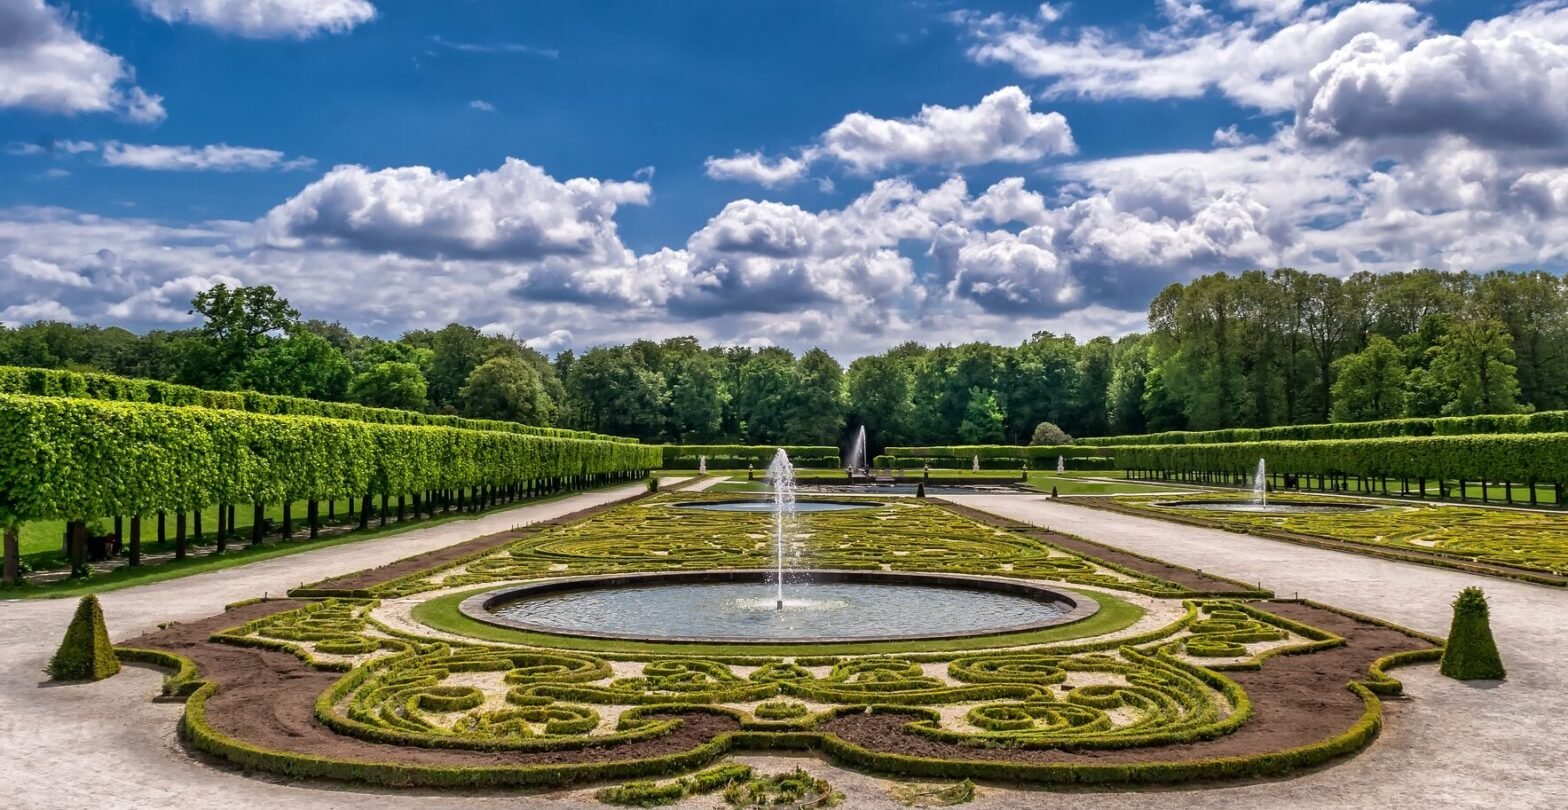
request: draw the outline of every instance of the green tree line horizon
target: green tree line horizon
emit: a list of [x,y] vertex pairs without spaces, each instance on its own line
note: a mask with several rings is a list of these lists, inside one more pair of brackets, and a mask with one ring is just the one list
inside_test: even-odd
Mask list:
[[1150,304],[1147,332],[1086,340],[1040,330],[1018,345],[903,343],[844,365],[819,347],[799,354],[777,347],[704,346],[694,337],[634,341],[548,357],[518,340],[457,323],[387,339],[356,334],[339,323],[305,319],[271,287],[212,287],[192,299],[193,329],[147,331],[46,321],[0,329],[0,364],[103,372],[194,385],[579,429],[664,443],[841,444],[848,432],[864,424],[876,449],[887,445],[1029,443],[1044,422],[1041,440],[1155,432],[1568,409],[1568,279],[1542,271],[1357,273],[1343,278],[1288,269],[1215,274],[1168,286]]

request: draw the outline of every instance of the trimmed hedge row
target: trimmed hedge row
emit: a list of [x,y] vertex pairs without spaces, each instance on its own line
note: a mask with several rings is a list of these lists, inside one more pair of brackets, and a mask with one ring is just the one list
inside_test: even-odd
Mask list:
[[839,448],[832,446],[756,445],[663,445],[663,469],[697,469],[701,457],[707,456],[707,466],[711,469],[736,469],[750,464],[764,469],[772,460],[778,450],[783,449],[789,456],[794,467],[802,468],[837,469],[840,465]]
[[509,421],[477,419],[258,393],[253,391],[217,391],[147,379],[61,370],[0,366],[0,394],[14,394],[188,406],[276,415],[313,416],[381,424],[439,426],[481,430],[490,430],[546,437],[587,439],[637,443],[637,439],[608,436],[584,431],[526,425]]
[[[919,470],[929,464],[932,468],[968,470],[973,466],[974,457],[896,456],[883,454],[875,457],[873,466],[880,469],[905,470]],[[1030,459],[1023,457],[980,457],[981,470],[1010,470],[1035,469],[1049,472],[1055,470],[1054,459]],[[1117,469],[1115,459],[1103,456],[1078,456],[1069,458],[1064,463],[1065,469],[1080,471]]]
[[1075,445],[1034,446],[999,445],[960,445],[956,446],[886,447],[885,455],[894,459],[914,459],[931,460],[934,467],[937,460],[958,460],[963,468],[968,468],[976,456],[980,459],[982,468],[986,467],[988,461],[1000,459],[1019,459],[1028,461],[1031,469],[1053,469],[1058,456],[1073,459],[1105,456],[1104,448]]
[[1335,476],[1352,476],[1530,483],[1568,483],[1568,433],[1543,433],[1313,441],[1274,441],[1098,448],[1112,450],[1121,469],[1186,473],[1215,473],[1238,476],[1251,474],[1260,458],[1266,459],[1270,472]]
[[261,415],[231,410],[0,394],[0,525],[47,519],[79,520],[104,515],[134,515],[186,511],[211,504],[260,504],[381,494],[396,495],[473,487],[508,487],[591,476],[617,476],[650,470],[660,463],[660,448],[622,442],[544,437],[507,432],[424,426],[387,425],[318,417]]
[[1303,440],[1337,440],[1487,434],[1568,433],[1568,411],[1544,411],[1531,414],[1505,414],[1462,417],[1411,418],[1349,423],[1294,425],[1265,428],[1238,428],[1204,431],[1172,431],[1140,435],[1128,435],[1077,439],[1078,444],[1100,447]]

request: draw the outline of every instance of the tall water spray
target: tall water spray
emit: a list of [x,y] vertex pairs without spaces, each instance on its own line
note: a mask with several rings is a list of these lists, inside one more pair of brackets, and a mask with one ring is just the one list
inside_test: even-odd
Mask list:
[[860,472],[870,469],[867,457],[867,439],[865,427],[862,425],[857,432],[849,451],[847,458],[848,465],[847,469],[852,473]]
[[978,455],[974,455],[972,459],[972,472],[976,473],[980,472],[980,461]]
[[1267,506],[1267,487],[1268,481],[1266,471],[1265,459],[1260,458],[1256,468],[1253,480],[1253,500],[1257,506]]
[[707,470],[706,455],[699,455],[699,462],[698,471],[700,475],[707,475]]
[[785,450],[779,447],[767,470],[766,479],[773,494],[773,514],[776,561],[776,609],[784,608],[783,586],[784,582],[784,560],[789,531],[796,521],[796,481],[794,469]]
[[1061,475],[1065,473],[1065,457],[1059,454],[1056,465],[1056,471],[1057,475]]

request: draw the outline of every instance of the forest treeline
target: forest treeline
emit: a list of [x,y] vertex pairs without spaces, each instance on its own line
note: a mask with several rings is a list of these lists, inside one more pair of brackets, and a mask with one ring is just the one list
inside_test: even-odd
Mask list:
[[270,287],[213,287],[191,302],[200,326],[136,334],[120,328],[44,322],[0,329],[0,364],[101,371],[195,385],[584,429],[656,442],[834,444],[850,428],[865,424],[875,445],[1028,443],[1041,423],[1053,423],[1072,436],[1089,436],[1568,408],[1568,281],[1546,272],[1447,273],[1432,270],[1339,277],[1283,269],[1207,276],[1165,288],[1150,304],[1148,333],[1085,341],[1041,331],[1017,346],[972,343],[930,346],[907,342],[843,366],[820,348],[797,355],[783,348],[705,347],[688,337],[562,352],[551,359],[511,337],[489,335],[464,324],[408,332],[394,340],[358,335],[337,323],[305,319]]

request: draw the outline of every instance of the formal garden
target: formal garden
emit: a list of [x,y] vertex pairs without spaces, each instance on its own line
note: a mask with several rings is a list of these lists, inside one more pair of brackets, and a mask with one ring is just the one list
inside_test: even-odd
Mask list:
[[[1560,499],[1562,440],[1548,414],[1508,421],[1416,420],[1278,435],[1243,432],[1027,445],[888,446],[872,456],[863,430],[848,445],[658,445],[587,432],[60,372],[10,371],[0,405],[8,472],[0,480],[9,594],[41,598],[99,593],[336,545],[388,543],[407,533],[451,529],[457,539],[410,557],[234,602],[221,613],[111,640],[97,597],[84,598],[48,670],[53,681],[103,680],[128,664],[162,669],[164,695],[184,702],[177,733],[206,762],[279,778],[444,791],[548,790],[614,806],[716,801],[734,807],[853,805],[867,788],[834,783],[851,771],[876,781],[879,798],[910,805],[955,804],[1026,786],[1139,788],[1285,778],[1357,756],[1385,731],[1404,667],[1441,661],[1443,674],[1468,682],[1504,679],[1484,594],[1468,590],[1455,601],[1450,639],[1245,581],[1010,517],[983,498],[1187,524],[1545,585],[1568,585]],[[469,532],[464,522],[561,504],[543,520]],[[757,767],[741,760],[760,755],[807,758],[836,770]]]
[[[582,589],[617,586],[633,572],[671,576],[767,570],[776,563],[771,512],[724,510],[735,496],[663,492],[555,525],[490,538],[489,547],[455,559],[410,561],[301,587],[293,599],[249,602],[204,622],[174,626],[121,644],[120,658],[168,666],[167,693],[188,695],[181,731],[196,749],[259,771],[375,784],[469,787],[610,784],[598,796],[610,803],[650,803],[728,787],[737,800],[766,776],[722,764],[727,753],[750,750],[805,751],[889,777],[1064,784],[1151,784],[1282,775],[1351,754],[1372,742],[1381,724],[1381,697],[1400,693],[1392,668],[1439,657],[1440,640],[1314,603],[1274,598],[1248,584],[1145,560],[1081,540],[911,498],[798,515],[782,588],[788,616],[796,589],[808,589],[817,568],[890,579],[877,587],[898,591],[913,571],[990,582],[1038,582],[1076,607],[1064,621],[1030,629],[956,631],[943,637],[879,626],[865,639],[823,641],[785,631],[777,642],[751,641],[615,637],[620,617],[604,614],[589,633],[497,621],[508,587],[543,578],[584,578]],[[759,576],[744,581],[771,616],[774,584]],[[641,596],[625,590],[609,602],[635,613]]]

